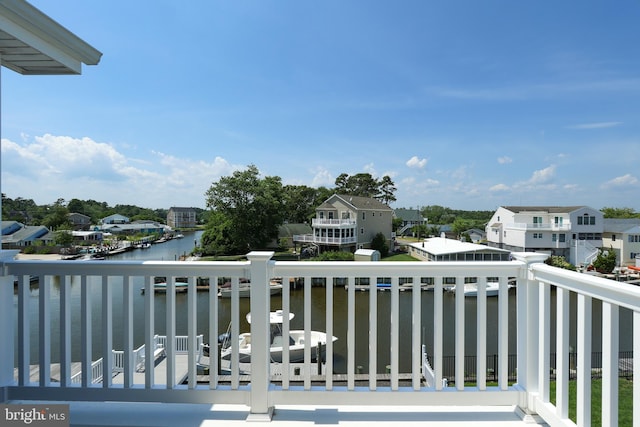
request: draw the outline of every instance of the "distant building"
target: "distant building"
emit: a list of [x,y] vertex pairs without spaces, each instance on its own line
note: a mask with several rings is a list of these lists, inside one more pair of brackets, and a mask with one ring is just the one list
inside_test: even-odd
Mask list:
[[370,249],[373,238],[380,232],[385,236],[388,245],[392,248],[392,221],[393,211],[386,204],[372,198],[335,194],[316,208],[316,217],[312,221],[312,234],[297,235],[293,237],[294,242],[312,246],[322,252],[331,250],[336,251],[345,251],[354,252],[358,249]]
[[130,222],[129,218],[119,214],[114,214],[107,217],[101,219],[101,224],[126,224]]
[[75,230],[86,230],[90,227],[91,223],[91,218],[86,215],[78,213],[69,213],[68,218]]
[[602,246],[603,250],[613,249],[616,253],[618,264],[620,266],[636,265],[636,258],[640,258],[640,218],[622,219],[616,219],[604,218],[604,231],[602,237]]
[[419,209],[411,209],[399,208],[394,210],[394,217],[402,220],[401,227],[397,231],[397,235],[404,235],[411,234],[414,226],[423,225],[427,226],[428,222],[427,218],[423,217]]
[[458,240],[439,237],[432,237],[420,242],[412,243],[408,245],[410,255],[416,258],[426,261],[506,261],[510,260],[510,251],[467,242],[462,242]]
[[477,243],[486,239],[486,232],[482,230],[474,228],[465,231],[461,234],[467,234],[471,239],[472,243]]
[[173,231],[170,229],[172,228],[154,221],[143,220],[139,221],[135,221],[131,223],[120,224],[116,223],[108,224],[103,224],[93,230],[97,231],[99,230],[104,232],[116,234],[162,234]]
[[24,247],[39,244],[47,245],[54,241],[54,236],[46,226],[27,226],[16,221],[2,221],[2,245],[8,247]]
[[563,256],[571,263],[575,265],[589,265],[596,257],[603,244],[604,221],[602,212],[587,206],[505,206],[497,209],[487,226],[487,241],[490,246],[506,249],[515,252],[542,252],[551,255]]
[[168,212],[167,217],[167,225],[174,229],[193,228],[197,225],[196,213],[195,209],[191,208],[181,207],[171,207]]

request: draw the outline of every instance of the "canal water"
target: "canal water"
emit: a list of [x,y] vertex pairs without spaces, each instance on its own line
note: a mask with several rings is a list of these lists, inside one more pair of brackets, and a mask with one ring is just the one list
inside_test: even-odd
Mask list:
[[[110,258],[114,260],[175,260],[191,251],[199,242],[202,232],[186,233],[184,238],[176,239],[144,249],[124,253]],[[341,287],[335,287],[333,294],[334,335],[339,339],[334,343],[334,371],[339,374],[347,371],[347,291]],[[369,371],[369,293],[357,291],[355,305],[356,330],[355,363],[364,373]],[[390,292],[377,292],[377,372],[384,373],[391,360],[390,353]],[[400,292],[399,326],[400,330],[399,356],[400,372],[411,372],[411,352],[412,292]],[[455,294],[445,291],[443,298],[444,356],[455,355]],[[134,348],[144,343],[144,311],[143,278],[136,276],[133,280],[134,298]],[[426,344],[428,352],[433,350],[433,292],[425,291],[421,293],[421,344]],[[80,282],[73,277],[71,285],[72,293],[72,359],[80,362]],[[122,333],[123,329],[121,280],[113,279],[113,345],[116,350],[123,349]],[[101,293],[100,286],[96,285],[92,300],[93,360],[102,357]],[[467,297],[465,301],[465,353],[470,356],[476,352],[476,299]],[[311,291],[311,309],[312,329],[325,331],[326,291],[324,287],[313,287]],[[487,355],[497,354],[498,298],[490,297],[487,304]],[[51,336],[52,346],[51,353],[53,363],[59,360],[59,288],[54,281],[51,291],[52,305]],[[31,362],[36,364],[38,355],[38,287],[31,288]],[[508,354],[516,354],[516,289],[510,289],[509,293]],[[292,289],[290,306],[295,315],[290,329],[303,329],[304,313],[304,289]],[[621,309],[620,324],[620,351],[632,350],[632,314],[627,310]],[[197,332],[208,338],[208,291],[197,294]],[[187,295],[179,292],[176,296],[176,335],[187,335]],[[166,334],[166,300],[164,294],[156,294],[155,299],[155,332],[160,335]],[[601,344],[601,305],[596,302],[593,308],[593,351],[599,351]],[[219,303],[219,334],[225,333],[231,317],[230,299],[220,298]],[[240,332],[249,331],[245,316],[249,311],[249,299],[240,298]],[[575,337],[576,299],[574,294],[571,299],[571,348],[576,349]],[[271,311],[281,308],[281,296],[271,296]],[[555,324],[555,297],[552,301],[552,325]],[[88,278],[99,283],[100,277]],[[556,337],[552,334],[552,347]],[[17,296],[13,305],[17,307]]]

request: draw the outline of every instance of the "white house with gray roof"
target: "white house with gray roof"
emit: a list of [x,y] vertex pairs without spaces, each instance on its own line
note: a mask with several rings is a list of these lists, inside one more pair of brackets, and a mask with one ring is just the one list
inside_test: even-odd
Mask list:
[[486,227],[488,245],[509,250],[513,252],[542,252],[552,255],[563,256],[571,263],[575,265],[588,265],[594,260],[603,244],[604,221],[602,212],[587,206],[504,206],[497,209]]
[[616,253],[617,260],[619,266],[636,265],[636,258],[640,259],[640,218],[620,219],[615,219],[605,218],[604,223],[603,242],[602,247],[606,250],[612,248]]

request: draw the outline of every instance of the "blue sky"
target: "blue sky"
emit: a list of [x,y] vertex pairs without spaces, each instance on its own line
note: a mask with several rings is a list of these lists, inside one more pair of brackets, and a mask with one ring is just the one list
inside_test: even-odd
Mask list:
[[9,197],[31,198],[40,204],[77,198],[161,208],[179,205],[205,207],[205,191],[221,177],[254,163],[264,175],[280,175],[284,183],[332,187],[338,174],[368,172],[376,177],[391,176],[397,187],[395,207],[441,205],[459,209],[492,210],[501,205],[577,205],[640,208],[640,2],[408,1],[216,1],[32,0],[34,5],[102,52],[100,65],[85,67],[81,76],[24,76],[2,69],[2,190]]

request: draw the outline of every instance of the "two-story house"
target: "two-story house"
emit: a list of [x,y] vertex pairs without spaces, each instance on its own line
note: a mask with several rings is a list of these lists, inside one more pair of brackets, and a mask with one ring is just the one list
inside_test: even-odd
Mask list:
[[314,246],[321,252],[330,250],[335,251],[347,251],[354,252],[358,249],[370,249],[373,237],[382,232],[391,248],[393,211],[389,206],[373,198],[334,194],[324,202],[316,208],[316,216],[312,221],[312,235],[294,235],[293,242]]
[[419,209],[413,209],[399,208],[394,210],[394,217],[402,220],[402,223],[400,227],[396,232],[400,235],[412,234],[412,230],[414,226],[419,226],[421,225],[426,226],[428,222],[427,218],[423,217],[423,216]]
[[504,206],[497,209],[486,227],[488,245],[516,252],[526,251],[533,252],[543,252],[552,255],[563,256],[574,265],[588,265],[594,260],[603,244],[602,238],[604,229],[603,215],[601,211],[585,206]]
[[617,261],[620,266],[636,265],[636,258],[640,259],[640,218],[618,219],[604,218],[603,249],[608,249],[612,248],[616,253]]
[[167,225],[174,229],[193,228],[197,225],[196,213],[195,209],[191,208],[181,207],[171,207],[168,212],[167,217]]

